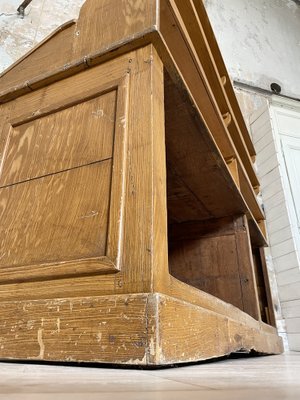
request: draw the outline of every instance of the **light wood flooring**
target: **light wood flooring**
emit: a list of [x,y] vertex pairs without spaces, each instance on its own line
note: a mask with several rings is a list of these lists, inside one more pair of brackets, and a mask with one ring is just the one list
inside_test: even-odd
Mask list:
[[136,400],[192,400],[196,399],[213,400],[273,400],[300,399],[300,352],[276,356],[230,359],[195,365],[157,370],[143,370],[82,367],[7,363],[0,363],[0,399],[41,400],[51,399],[58,400],[64,399],[69,400],[125,400],[129,399]]

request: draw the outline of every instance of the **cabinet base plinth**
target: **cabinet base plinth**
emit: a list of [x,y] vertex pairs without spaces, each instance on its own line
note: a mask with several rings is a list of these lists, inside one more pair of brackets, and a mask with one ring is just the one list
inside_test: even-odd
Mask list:
[[249,325],[189,303],[160,293],[146,294],[115,295],[95,297],[7,302],[0,303],[1,324],[0,333],[0,358],[12,360],[32,360],[66,362],[89,362],[152,366],[166,365],[199,361],[223,356],[238,351],[248,352],[252,350],[265,354],[277,354],[283,351],[281,338],[277,336],[275,329],[251,319],[252,323]]

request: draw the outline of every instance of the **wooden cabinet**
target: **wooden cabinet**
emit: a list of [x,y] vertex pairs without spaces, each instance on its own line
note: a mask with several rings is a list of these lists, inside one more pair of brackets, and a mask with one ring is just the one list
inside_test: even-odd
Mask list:
[[281,339],[277,336],[267,278],[259,249],[265,245],[263,213],[256,199],[259,183],[253,168],[254,150],[203,6],[200,1],[143,0],[134,3],[116,0],[88,0],[83,6],[78,21],[67,23],[0,76],[1,128],[0,144],[1,164],[0,187],[0,358],[5,359],[27,359],[157,365],[194,361],[217,357],[233,352],[254,350],[263,353],[278,353],[282,351]]

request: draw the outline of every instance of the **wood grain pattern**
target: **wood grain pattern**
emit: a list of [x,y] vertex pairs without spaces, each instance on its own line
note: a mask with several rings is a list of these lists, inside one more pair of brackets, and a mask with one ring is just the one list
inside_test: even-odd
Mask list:
[[[204,309],[198,306],[189,306],[186,302],[158,293],[89,297],[74,299],[66,298],[16,302],[0,302],[0,312],[3,323],[0,327],[0,358],[14,359],[47,360],[79,361],[135,365],[165,365],[190,361],[197,361],[241,350],[246,351],[254,350],[272,354],[282,352],[282,344],[274,329],[267,329],[258,322],[252,327],[219,314]],[[155,332],[156,321],[160,322]]]
[[234,223],[235,227],[236,247],[239,259],[240,259],[239,268],[239,272],[241,283],[242,292],[243,300],[243,310],[257,320],[261,320],[261,317],[259,307],[259,303],[257,289],[257,283],[255,275],[252,255],[251,244],[247,219],[244,215],[243,217],[235,219]]
[[29,122],[21,123],[12,129],[8,139],[8,143],[3,162],[0,180],[0,186],[9,185],[80,166],[110,158],[112,157],[114,133],[116,97],[115,91],[99,97],[48,115],[42,116]]
[[[50,68],[53,69],[57,68],[68,63],[72,60],[72,45],[76,23],[74,20],[68,22],[61,26],[26,54],[13,64],[0,75],[1,83],[1,92],[13,86],[17,85],[21,81],[27,81],[38,75],[43,74]],[[64,42],[64,46],[60,45]]]
[[[161,43],[158,43],[159,39],[168,42],[170,30],[167,29],[168,24],[175,29],[177,23],[179,28],[183,30],[184,21],[187,15],[192,15],[194,19],[198,21],[198,28],[206,52],[207,50],[210,56],[205,58],[208,60],[197,60],[203,64],[203,72],[207,71],[207,67],[213,77],[217,79],[215,74],[217,69],[221,68],[220,76],[227,77],[227,71],[221,58],[220,53],[206,15],[204,7],[196,2],[191,1],[183,6],[179,2],[175,7],[175,2],[170,2],[174,13],[177,6],[184,7],[181,20],[170,25],[171,20],[167,18],[163,18],[167,2],[161,1],[148,3],[143,1],[133,4],[118,3],[118,8],[114,14],[114,21],[110,20],[110,15],[107,11],[109,5],[110,8],[115,7],[113,0],[107,0],[107,3],[102,3],[99,7],[92,2],[87,1],[83,9],[79,22],[88,16],[95,19],[103,18],[103,14],[107,17],[104,22],[113,26],[114,22],[117,18],[115,16],[120,14],[124,17],[122,21],[126,20],[125,27],[120,23],[113,31],[116,37],[127,29],[131,32],[127,39],[123,37],[121,41],[114,42],[112,49],[115,49],[111,54],[112,57],[120,54],[119,50],[124,44],[124,51],[129,42],[134,43],[133,40],[136,40],[136,43],[140,43],[141,38],[144,37],[144,42],[154,41],[157,47],[161,49]],[[107,51],[103,48],[86,57],[86,52],[80,62],[81,67],[79,68],[78,60],[63,68],[57,79],[61,79],[66,76],[68,67],[73,68],[71,73],[75,73],[85,68],[107,59],[107,56],[110,52],[107,46]],[[253,147],[250,148],[249,134],[245,135],[246,130],[245,124],[241,124],[242,118],[235,98],[233,99],[233,93],[231,85],[227,83],[227,93],[221,91],[224,95],[228,94],[231,100],[230,102],[234,103],[234,110],[233,117],[237,116],[239,126],[243,125],[243,137],[250,152]],[[88,29],[94,29],[93,37],[98,46],[111,35],[110,30],[104,32],[96,28],[97,24],[92,24]],[[249,213],[255,216],[261,214],[255,202],[255,197],[250,189],[244,190],[246,203],[248,204],[248,194],[249,196],[249,205],[256,207],[256,211]],[[83,25],[84,29],[76,30],[75,41],[82,40],[82,36],[87,36],[90,44],[90,35]],[[40,87],[51,82],[51,77],[46,81],[36,82],[31,80],[29,85],[31,90]],[[195,28],[194,24],[190,24],[194,26],[188,26],[189,32],[185,32],[193,37],[191,30]],[[156,11],[162,10],[160,24],[158,24],[158,16]],[[215,100],[219,105],[220,98],[215,90]],[[215,64],[213,70],[208,66],[211,59],[213,64],[215,59]],[[178,48],[173,55],[176,60]],[[155,29],[159,29],[159,34],[155,35]],[[254,224],[256,230],[260,228],[255,224]],[[167,51],[172,51],[170,46]],[[220,116],[223,112],[220,108]],[[212,132],[218,132],[215,128]],[[96,12],[92,11],[95,6]],[[169,61],[165,60],[167,65]],[[193,43],[197,47],[198,44]],[[166,53],[162,52],[162,56]],[[201,68],[198,68],[201,73]],[[251,173],[251,180],[253,180]]]
[[[185,193],[186,199],[191,198],[195,204],[197,219],[205,219],[243,213],[246,208],[229,173],[221,167],[223,162],[222,157],[215,149],[214,143],[209,140],[209,135],[205,124],[195,111],[193,104],[184,90],[179,90],[166,72],[165,75],[165,110],[166,144],[168,171],[168,194],[183,199],[182,195]],[[182,221],[183,215],[179,209],[179,217]],[[222,203],[218,200],[222,196]],[[179,192],[178,187],[182,187]],[[192,210],[189,209],[191,215]]]
[[263,326],[258,323],[251,329],[248,325],[195,306],[191,307],[181,300],[159,294],[157,316],[159,320],[159,333],[156,338],[154,347],[156,350],[155,354],[159,364],[169,364],[182,362],[183,357],[188,362],[204,360],[208,357],[212,358],[219,354],[225,355],[232,352],[241,351],[248,352],[253,349],[254,351],[274,354],[282,352],[282,341],[276,334],[265,331]]
[[238,273],[239,265],[236,250],[236,243],[234,235],[197,239],[186,241],[176,241],[171,244],[169,254],[170,272],[178,279],[215,296],[243,310],[243,306],[240,277]]
[[[76,34],[74,38],[73,58],[77,59],[92,53],[102,48],[105,48],[113,43],[123,41],[139,32],[147,31],[151,27],[156,24],[156,14],[157,0],[102,0],[100,1],[90,0],[85,2],[81,10],[80,16],[76,26]],[[88,19],[89,23],[85,24]]]
[[215,296],[239,308],[256,319],[260,320],[260,314],[258,304],[257,285],[253,270],[252,258],[246,223],[243,218],[224,218],[215,220],[190,222],[183,224],[177,224],[169,226],[169,257],[170,273],[178,279]]
[[108,362],[113,363],[146,364],[147,358],[147,310],[148,296],[141,294],[134,295],[91,297],[85,297],[74,299],[67,298],[17,302],[0,302],[1,323],[0,328],[0,357],[11,359],[19,358],[33,360],[65,361]]
[[[239,140],[239,147],[230,129],[239,127],[237,107],[229,105],[228,84],[215,75],[220,68],[203,30],[201,45],[212,60],[202,60],[194,36],[194,26],[188,26],[187,16],[194,9],[192,22],[200,18],[194,2],[190,0],[182,4],[174,0],[102,1],[87,0],[76,24],[71,46],[66,54],[66,64],[58,65],[55,59],[47,65],[44,56],[52,46],[64,48],[63,38],[69,41],[62,31],[15,66],[26,66],[23,76],[33,75],[26,81],[16,75],[17,84],[1,93],[0,152],[2,170],[0,194],[1,229],[0,238],[0,357],[42,360],[81,361],[158,365],[212,358],[243,349],[269,353],[282,351],[281,342],[273,328],[262,323],[259,311],[251,248],[258,244],[261,233],[256,221],[263,220],[251,186],[256,179],[243,163],[249,147],[243,133]],[[181,18],[174,5],[191,8]],[[227,127],[222,116],[228,112],[233,116]],[[40,60],[39,68],[29,65],[31,60]],[[207,292],[188,285],[183,281],[193,282]],[[180,275],[181,282],[172,276],[175,268]],[[253,225],[250,233],[245,215]],[[213,81],[221,85],[214,92]],[[12,77],[13,69],[5,75]]]
[[184,2],[176,0],[170,0],[170,3],[175,11],[177,18],[181,20],[181,25],[185,32],[185,36],[188,41],[193,54],[197,61],[197,64],[202,65],[205,74],[209,84],[213,89],[218,106],[224,118],[224,124],[228,127],[228,131],[232,138],[238,153],[245,167],[253,185],[257,184],[257,179],[249,152],[232,108],[220,78],[215,61],[200,20],[194,7],[194,2],[191,0]]
[[209,212],[205,207],[201,200],[192,192],[184,181],[176,174],[169,163],[167,170],[167,191],[168,213],[168,217],[169,223],[176,222],[181,222],[205,219],[212,217]]
[[0,189],[1,205],[1,275],[10,273],[10,268],[23,266],[23,274],[25,279],[27,267],[31,265],[60,262],[105,255],[107,232],[110,185],[111,177],[111,160],[106,161],[60,173],[23,183]]
[[202,1],[195,0],[191,0],[193,4],[194,9],[196,12],[203,28],[203,30],[212,53],[220,76],[221,76],[224,83],[225,88],[227,96],[232,108],[234,109],[234,113],[237,120],[250,155],[254,160],[255,158],[256,152],[249,132],[240,109],[234,90],[233,86],[229,77],[225,63],[220,50],[215,36],[206,11],[205,7]]

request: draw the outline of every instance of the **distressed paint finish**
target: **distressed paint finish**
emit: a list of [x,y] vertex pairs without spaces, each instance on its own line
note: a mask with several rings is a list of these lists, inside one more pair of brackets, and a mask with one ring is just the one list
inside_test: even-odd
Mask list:
[[1,303],[0,308],[1,317],[0,338],[0,344],[1,358],[12,358],[16,356],[23,359],[40,360],[85,361],[92,362],[97,361],[115,363],[146,364],[148,357],[146,350],[147,346],[148,332],[147,317],[149,310],[149,301],[148,296],[143,294],[131,296],[92,297],[68,299],[55,299],[32,301]]

